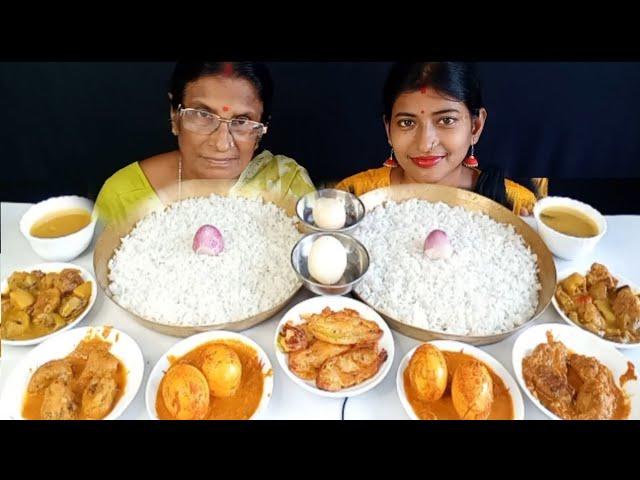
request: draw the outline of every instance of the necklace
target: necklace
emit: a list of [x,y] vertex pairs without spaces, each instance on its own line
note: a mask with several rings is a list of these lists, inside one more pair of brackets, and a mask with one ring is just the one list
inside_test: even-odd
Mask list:
[[182,164],[181,155],[179,155],[178,162],[178,201],[181,201],[182,197],[181,192],[182,170]]

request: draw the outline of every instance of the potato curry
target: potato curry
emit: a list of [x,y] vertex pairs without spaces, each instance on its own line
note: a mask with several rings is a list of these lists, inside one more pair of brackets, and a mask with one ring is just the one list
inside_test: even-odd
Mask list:
[[618,279],[612,276],[604,264],[593,263],[588,273],[584,276],[578,273],[574,273],[559,283],[556,290],[555,297],[562,311],[573,321],[589,331],[608,340],[620,343],[635,343],[640,342],[640,296],[627,285],[618,287]]
[[92,282],[83,280],[78,269],[65,269],[60,272],[45,273],[39,270],[28,272],[15,272],[8,278],[8,290],[2,293],[2,321],[0,331],[2,338],[10,340],[27,340],[47,335],[65,326],[82,314],[89,304],[92,292]]

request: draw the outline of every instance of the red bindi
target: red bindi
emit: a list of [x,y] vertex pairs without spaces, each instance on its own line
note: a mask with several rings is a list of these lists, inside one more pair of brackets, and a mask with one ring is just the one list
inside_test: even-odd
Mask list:
[[223,75],[226,76],[231,76],[233,73],[233,66],[231,62],[225,62],[224,66],[223,67]]
[[227,106],[223,106],[223,111],[227,112],[228,110],[229,112],[229,107]]
[[422,94],[426,94],[427,92],[427,87],[422,87],[421,86],[420,91]]

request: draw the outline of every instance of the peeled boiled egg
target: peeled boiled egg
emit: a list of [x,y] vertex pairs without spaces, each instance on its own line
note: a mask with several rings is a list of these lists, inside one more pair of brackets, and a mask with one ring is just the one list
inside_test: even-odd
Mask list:
[[238,355],[233,349],[225,345],[213,345],[204,350],[203,357],[202,370],[207,380],[212,395],[216,397],[228,397],[235,394],[240,385],[242,373],[242,365]]
[[315,224],[322,229],[333,230],[340,229],[345,225],[346,219],[346,214],[343,202],[335,198],[324,197],[317,199],[313,208],[313,216]]
[[458,366],[454,372],[451,387],[452,402],[455,409],[461,419],[470,420],[485,420],[490,414],[493,401],[493,382],[490,374],[487,368],[477,360],[469,360]]
[[321,284],[330,285],[337,283],[341,278],[346,270],[347,262],[347,254],[341,242],[337,239],[329,235],[325,235],[318,238],[314,241],[311,247],[308,259],[308,267],[310,275]]
[[409,377],[411,384],[415,390],[418,397],[422,400],[428,402],[432,402],[441,398],[445,391],[447,386],[448,371],[445,358],[441,351],[435,346],[428,344],[424,344],[419,347],[412,356],[408,366],[409,370]]
[[174,364],[167,372],[162,382],[162,398],[167,409],[174,418],[180,420],[193,420],[202,419],[206,416],[209,406],[209,390],[206,379],[200,371],[196,367],[186,364]]

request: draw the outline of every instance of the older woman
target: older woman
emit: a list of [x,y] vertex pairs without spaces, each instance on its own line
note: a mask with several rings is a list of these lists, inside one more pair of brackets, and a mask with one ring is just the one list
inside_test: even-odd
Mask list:
[[190,179],[211,179],[228,180],[234,183],[230,193],[254,196],[266,191],[272,194],[271,198],[299,197],[315,189],[306,170],[290,158],[265,151],[254,157],[262,136],[267,132],[273,88],[270,74],[265,65],[248,62],[196,63],[177,63],[171,80],[169,97],[171,105],[170,115],[171,129],[178,141],[178,149],[130,164],[118,171],[105,182],[95,203],[102,221],[109,222],[122,220],[143,201],[166,203],[176,198],[161,198],[163,189],[177,183],[179,192],[182,181]]
[[[360,195],[374,189],[398,184],[413,183],[441,184],[471,190],[488,197],[512,209],[514,213],[526,215],[531,213],[537,196],[525,187],[505,178],[501,170],[494,168],[478,169],[478,161],[474,155],[474,147],[479,140],[487,117],[487,112],[483,104],[480,85],[473,65],[465,63],[443,62],[439,63],[398,63],[393,65],[384,88],[384,122],[391,153],[383,167],[359,173],[340,182],[336,187]],[[533,182],[538,195],[546,195],[546,178]]]

